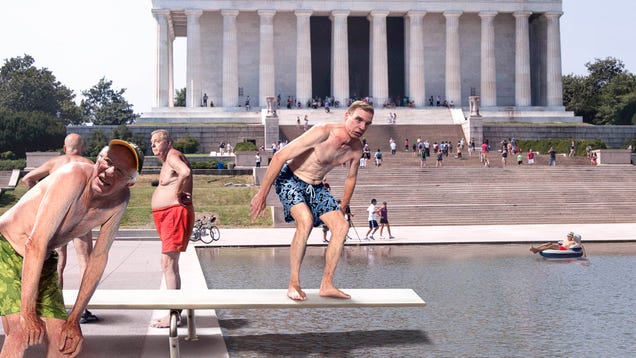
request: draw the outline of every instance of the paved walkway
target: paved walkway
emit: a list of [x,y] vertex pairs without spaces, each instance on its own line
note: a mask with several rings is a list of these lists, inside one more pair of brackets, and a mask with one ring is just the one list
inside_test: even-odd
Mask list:
[[[397,238],[380,240],[378,234],[375,241],[357,240],[366,233],[366,228],[356,228],[358,235],[351,229],[350,234],[354,239],[346,241],[348,245],[425,244],[464,243],[523,243],[555,241],[563,238],[568,231],[574,231],[581,234],[584,242],[636,241],[636,224],[546,225],[546,224],[533,225],[406,227],[392,227],[392,233]],[[149,324],[153,319],[168,313],[163,311],[109,310],[93,311],[100,318],[100,322],[82,325],[85,340],[83,357],[168,357],[167,330],[150,328]],[[122,230],[120,237],[112,246],[108,264],[98,289],[160,289],[163,285],[159,262],[160,243],[152,230]],[[197,311],[197,332],[200,340],[192,342],[180,339],[181,357],[226,357],[227,352],[214,310]],[[229,229],[221,228],[221,239],[210,246],[288,246],[294,230],[289,228]],[[195,245],[189,245],[188,251],[183,254],[180,260],[183,290],[206,287],[195,249]],[[79,286],[78,266],[73,248],[69,247],[69,258],[65,276],[66,287],[72,289]],[[316,228],[310,236],[308,245],[322,245],[322,230]],[[35,347],[26,357],[40,357],[44,355],[43,347]],[[187,336],[186,327],[181,327],[179,334],[181,338]]]

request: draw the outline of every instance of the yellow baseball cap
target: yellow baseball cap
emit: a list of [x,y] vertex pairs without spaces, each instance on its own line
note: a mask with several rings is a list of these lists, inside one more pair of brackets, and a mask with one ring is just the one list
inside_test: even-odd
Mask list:
[[140,148],[136,144],[128,142],[123,140],[118,139],[114,139],[109,142],[109,146],[120,146],[124,147],[129,150],[132,154],[136,164],[136,169],[140,174],[143,166],[144,155]]

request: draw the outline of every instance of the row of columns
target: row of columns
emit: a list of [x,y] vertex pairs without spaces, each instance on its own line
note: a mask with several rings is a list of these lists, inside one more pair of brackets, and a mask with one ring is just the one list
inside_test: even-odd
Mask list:
[[[408,11],[406,74],[408,94],[417,107],[426,105],[427,100],[425,91],[423,30],[425,11]],[[389,12],[373,10],[368,16],[371,26],[370,43],[370,95],[380,106],[388,97],[388,69],[386,20]],[[349,96],[349,73],[347,19],[350,11],[335,10],[331,12],[332,28],[332,86],[331,91],[334,98],[345,104]],[[172,107],[172,44],[174,36],[169,25],[170,10],[153,9],[158,31],[157,62],[156,107]],[[495,37],[494,26],[497,11],[483,11],[478,13],[481,19],[481,52],[480,81],[482,107],[497,106]],[[223,24],[223,91],[222,107],[233,107],[238,105],[238,50],[236,18],[240,10],[222,10]],[[513,12],[515,19],[515,105],[520,107],[531,106],[529,23],[530,11]],[[202,69],[200,17],[203,10],[186,10],[187,24],[187,46],[186,95],[188,107],[198,107],[201,102],[201,74],[197,72]],[[462,11],[447,11],[443,13],[446,21],[445,96],[448,101],[461,106],[461,66],[459,35],[459,21]],[[547,46],[546,61],[547,107],[562,106],[562,97],[560,35],[560,12],[549,12],[544,14],[547,20]],[[274,27],[273,22],[276,10],[258,10],[260,26],[259,103],[266,103],[266,97],[275,93]],[[296,10],[297,29],[296,58],[296,98],[303,103],[312,97],[310,24],[311,10]]]

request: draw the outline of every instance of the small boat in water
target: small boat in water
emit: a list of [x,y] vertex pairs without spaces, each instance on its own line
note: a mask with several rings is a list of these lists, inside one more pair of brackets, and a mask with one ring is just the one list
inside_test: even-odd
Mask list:
[[578,258],[583,256],[584,252],[581,246],[575,246],[577,247],[572,247],[566,250],[547,249],[539,252],[539,254],[545,258],[556,259],[561,259]]

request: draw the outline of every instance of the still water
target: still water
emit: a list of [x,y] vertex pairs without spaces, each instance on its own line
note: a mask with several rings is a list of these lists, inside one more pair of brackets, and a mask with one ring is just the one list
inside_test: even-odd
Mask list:
[[[230,357],[505,357],[632,357],[636,355],[636,283],[636,243],[612,243],[608,244],[586,244],[590,260],[550,261],[529,253],[527,245],[347,246],[336,273],[335,284],[341,288],[412,288],[428,303],[425,308],[402,308],[217,310]],[[288,248],[198,248],[198,254],[209,288],[287,288],[289,274]],[[301,282],[304,288],[318,288],[322,276],[324,247],[309,247],[301,270]]]

